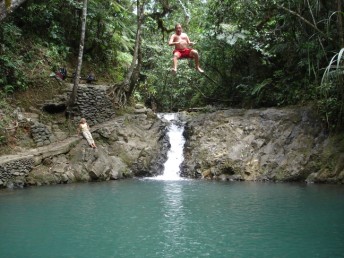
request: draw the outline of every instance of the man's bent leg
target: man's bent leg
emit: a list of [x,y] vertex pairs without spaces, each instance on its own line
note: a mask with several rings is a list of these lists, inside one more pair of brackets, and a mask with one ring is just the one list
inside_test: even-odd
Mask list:
[[177,72],[178,60],[180,57],[180,55],[177,51],[175,54],[174,52],[173,61],[173,65],[172,72],[176,73]]
[[196,50],[192,50],[190,54],[190,55],[193,59],[194,57],[196,70],[200,72],[201,73],[205,72],[200,68],[199,61],[199,55],[197,51]]

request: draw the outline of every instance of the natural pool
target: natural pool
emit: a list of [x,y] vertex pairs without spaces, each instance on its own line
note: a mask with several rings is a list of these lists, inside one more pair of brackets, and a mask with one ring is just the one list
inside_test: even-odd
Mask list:
[[19,190],[0,190],[0,257],[232,257],[344,257],[344,187],[339,185],[319,185],[262,183],[252,182],[222,182],[191,180],[164,180],[133,179],[118,181],[38,187]]

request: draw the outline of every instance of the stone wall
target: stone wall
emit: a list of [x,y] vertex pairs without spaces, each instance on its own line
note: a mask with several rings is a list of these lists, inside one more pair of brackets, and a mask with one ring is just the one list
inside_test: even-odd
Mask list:
[[[114,118],[115,112],[111,101],[107,95],[107,90],[109,86],[84,84],[78,86],[76,105],[70,109],[66,110],[73,87],[73,85],[69,84],[66,90],[60,95],[56,95],[52,100],[47,100],[42,104],[41,109],[44,112],[52,114],[65,113],[74,122],[76,126],[79,124],[81,118],[85,118],[90,126],[103,123]],[[39,122],[39,118],[35,119],[29,119],[30,123],[31,135],[37,147],[44,146],[66,138],[66,134],[62,132],[56,124],[45,125]]]
[[73,110],[73,116],[75,122],[79,122],[82,117],[86,119],[89,125],[93,125],[97,124],[102,123],[112,118],[115,114],[113,106],[111,101],[107,96],[106,91],[109,86],[95,85],[80,85],[78,89],[76,106]]
[[37,147],[43,146],[44,145],[48,145],[54,142],[55,142],[55,137],[47,126],[43,124],[38,122],[34,122],[31,126],[31,135]]
[[16,187],[20,186],[23,181],[22,179],[28,175],[32,169],[34,165],[34,159],[29,157],[30,158],[21,158],[12,160],[2,164],[0,164],[0,187],[4,186],[4,185],[10,188],[11,188],[12,183],[16,185]]

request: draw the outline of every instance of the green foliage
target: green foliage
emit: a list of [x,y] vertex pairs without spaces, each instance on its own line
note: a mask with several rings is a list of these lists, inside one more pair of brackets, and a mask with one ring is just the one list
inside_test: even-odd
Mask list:
[[344,91],[343,87],[344,77],[344,70],[343,66],[344,60],[344,47],[339,52],[332,57],[323,75],[320,86],[317,89],[318,95],[319,97],[317,102],[320,112],[324,114],[328,127],[334,129],[336,128],[341,129],[344,125]]
[[7,139],[4,125],[4,121],[2,119],[0,122],[0,145],[4,144],[6,141],[6,137]]
[[[340,89],[338,80],[319,87],[324,67],[328,66],[328,61],[339,42],[334,42],[332,38],[338,38],[338,27],[333,16],[343,15],[336,11],[337,5],[332,3],[292,0],[286,2],[281,0],[245,1],[234,0],[220,1],[210,0],[207,5],[207,15],[204,20],[205,31],[202,46],[205,51],[203,55],[203,61],[211,77],[217,77],[217,81],[223,82],[212,91],[218,95],[223,94],[238,101],[236,105],[247,106],[282,106],[307,102],[316,100],[320,111],[325,114],[329,127],[339,126],[343,122],[338,122],[343,112],[343,93]],[[336,72],[332,71],[327,76],[338,75],[342,70]]]
[[47,49],[45,53],[45,54],[49,60],[50,60],[54,63],[64,62],[63,61],[64,59],[65,61],[69,54],[69,50],[70,48],[64,45],[55,44],[53,43],[49,43],[51,44],[46,44]]
[[[49,69],[44,74],[49,74],[56,71],[60,67],[75,63],[79,46],[82,2],[75,0],[51,0],[47,1],[39,0],[27,0],[24,4],[9,16],[2,24],[0,28],[0,87],[8,93],[18,90],[26,89],[29,85],[33,84],[38,75],[45,76],[42,71]],[[94,72],[99,79],[99,74],[105,75],[106,79],[115,80],[123,79],[130,59],[135,33],[135,17],[132,11],[132,2],[128,0],[120,2],[102,0],[98,1],[89,1],[88,12],[86,38],[84,50],[84,66],[88,69],[84,73]],[[74,68],[67,67],[71,75]]]
[[6,99],[6,95],[2,92],[0,92],[0,145],[2,145],[6,143],[8,139],[8,135],[6,129],[10,124],[12,120],[11,119],[11,114],[13,114],[12,110],[10,106],[7,102]]
[[20,54],[20,50],[18,47],[18,43],[20,40],[22,35],[22,31],[17,26],[12,23],[8,23],[1,27],[0,28],[0,41],[2,42],[0,46],[0,89],[3,89],[6,93],[10,93],[17,89],[25,89],[27,86],[27,80],[24,74],[20,68],[23,65],[24,61],[22,57],[18,56]]
[[178,67],[178,72],[175,76],[171,71],[172,65],[172,48],[167,45],[167,42],[163,45],[155,38],[151,39],[156,41],[156,45],[151,44],[145,45],[143,50],[145,54],[144,71],[144,75],[147,79],[142,83],[138,89],[142,98],[148,102],[154,100],[161,111],[169,111],[187,108],[197,105],[202,104],[203,99],[199,97],[197,88],[203,76],[197,72],[194,66],[194,61],[185,59],[179,60]]
[[[282,106],[310,102],[317,103],[318,109],[324,116],[329,128],[343,127],[343,76],[342,61],[344,52],[341,48],[340,31],[342,25],[337,22],[343,14],[334,1],[273,0],[253,1],[232,0],[184,1],[170,0],[172,1],[145,1],[145,21],[142,31],[142,70],[140,76],[140,84],[134,92],[134,99],[145,102],[156,102],[160,110],[177,110],[195,106],[222,105],[241,107]],[[70,62],[75,63],[78,52],[80,33],[81,2],[76,0],[27,0],[23,7],[18,9],[0,26],[0,87],[8,93],[29,87],[34,79],[32,75],[37,73],[42,66],[48,66],[53,70]],[[136,17],[134,13],[136,2],[131,0],[117,1],[98,0],[89,2],[84,53],[85,65],[93,69],[96,75],[100,73],[109,80],[117,82],[123,80],[132,60],[136,29]],[[172,48],[166,44],[176,22],[182,23],[184,30],[195,43],[195,49],[199,51],[201,64],[208,77],[195,72],[193,60],[180,60],[178,74],[174,77],[170,71],[172,64]]]

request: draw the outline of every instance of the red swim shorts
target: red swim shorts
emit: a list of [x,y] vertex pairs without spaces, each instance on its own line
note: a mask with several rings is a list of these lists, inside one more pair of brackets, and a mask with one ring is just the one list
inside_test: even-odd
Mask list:
[[182,50],[178,49],[175,49],[173,52],[174,55],[176,52],[180,54],[180,57],[178,58],[192,58],[192,56],[190,56],[190,54],[192,50],[193,49],[187,48],[186,48]]

